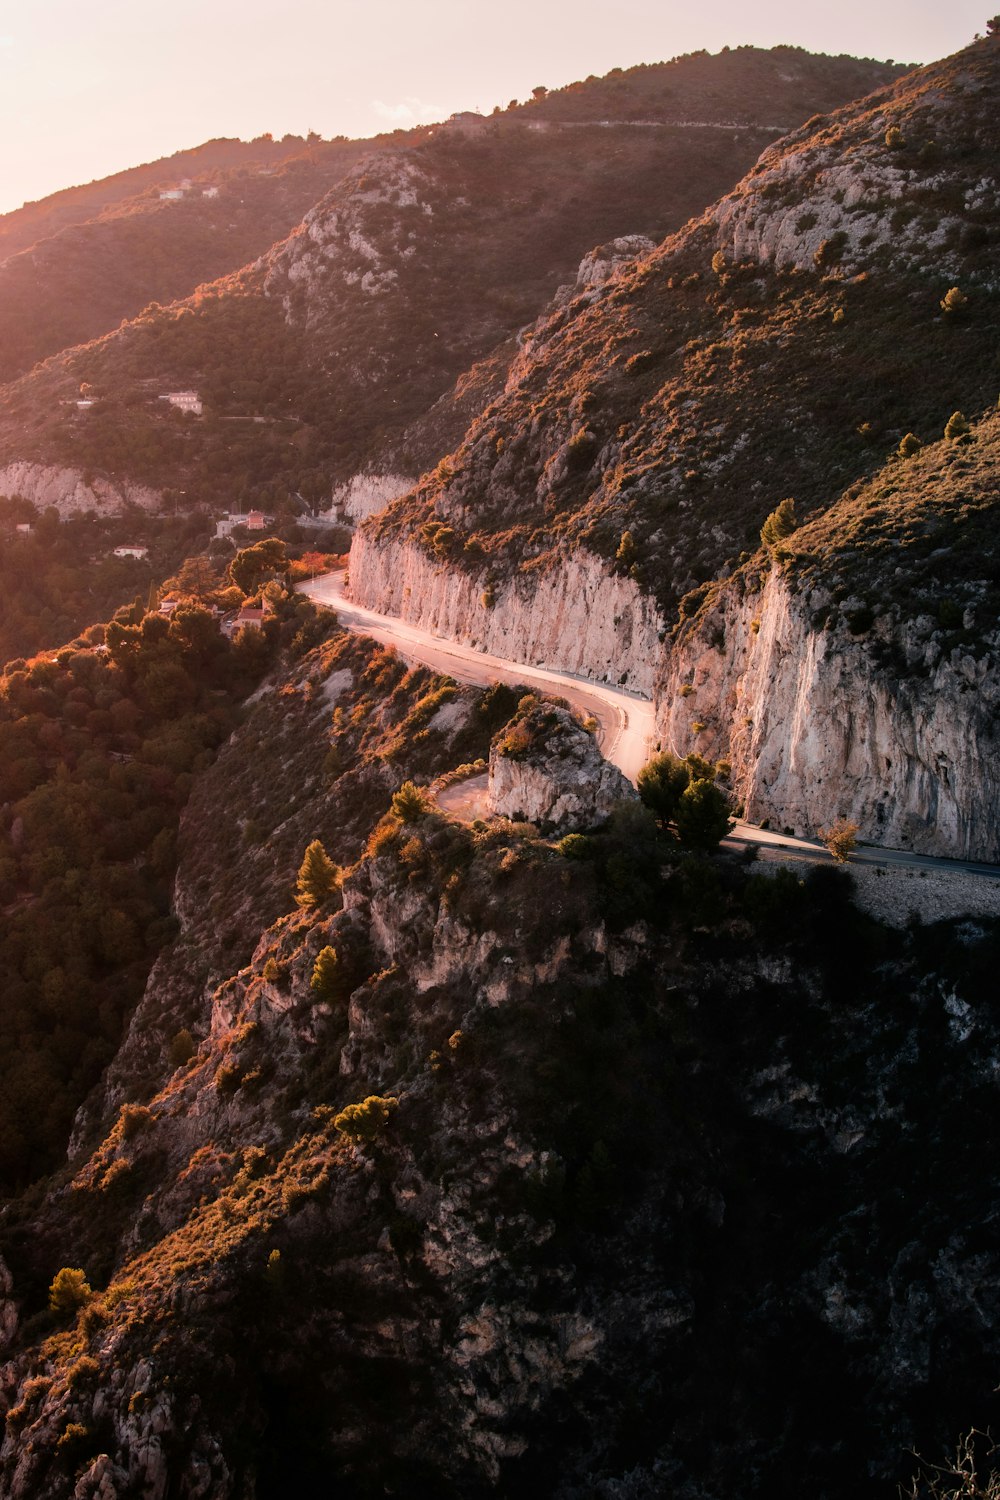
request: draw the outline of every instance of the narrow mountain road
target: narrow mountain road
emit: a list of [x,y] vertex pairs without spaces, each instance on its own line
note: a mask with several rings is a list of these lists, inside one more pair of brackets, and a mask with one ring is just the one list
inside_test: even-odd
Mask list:
[[[395,648],[407,660],[431,667],[461,682],[484,686],[496,680],[553,690],[585,715],[596,719],[601,753],[635,784],[639,771],[655,749],[653,705],[641,696],[568,673],[513,662],[437,636],[398,617],[382,614],[354,603],[344,592],[345,571],[324,574],[298,587],[311,598],[336,610],[341,623]],[[928,856],[878,846],[862,845],[852,854],[850,864],[868,864],[1000,879],[1000,866]],[[814,864],[832,862],[832,857],[821,843],[738,822],[726,844],[733,846],[753,844],[781,855],[783,860]],[[459,785],[444,794],[455,812],[476,800],[481,789],[478,785],[463,792]]]
[[455,641],[445,640],[396,616],[384,615],[358,605],[344,594],[344,572],[327,573],[299,587],[315,601],[335,608],[342,623],[396,648],[403,657],[449,675],[457,681],[483,686],[497,680],[556,692],[585,715],[598,720],[598,741],[604,756],[634,782],[652,751],[654,729],[653,708],[649,700],[622,690],[570,674],[522,664],[485,654]]

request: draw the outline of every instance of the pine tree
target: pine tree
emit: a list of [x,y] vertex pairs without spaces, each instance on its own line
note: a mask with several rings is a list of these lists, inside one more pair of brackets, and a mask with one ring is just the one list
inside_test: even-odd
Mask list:
[[336,950],[331,946],[325,946],[320,950],[315,962],[309,986],[317,1000],[323,1002],[332,1002],[338,998],[344,976]]
[[679,800],[675,820],[680,841],[686,848],[706,850],[713,848],[731,831],[732,825],[728,801],[724,793],[710,781],[699,779],[691,782]]
[[798,524],[795,513],[795,501],[789,498],[782,501],[776,509],[769,514],[760,532],[761,541],[770,550],[775,550],[783,539],[796,530]]
[[653,813],[662,827],[673,821],[682,795],[687,787],[690,779],[690,769],[684,761],[666,751],[652,757],[640,771],[637,781],[637,786],[641,800]]
[[856,846],[859,826],[856,822],[840,817],[827,829],[819,828],[818,834],[837,863],[846,863]]
[[431,811],[431,804],[428,795],[411,781],[406,781],[393,796],[391,806],[392,813],[404,823],[412,823],[418,821]]
[[304,858],[298,872],[296,891],[296,903],[305,908],[319,907],[340,887],[341,871],[328,857],[320,841],[314,839],[306,849]]
[[66,1315],[74,1313],[89,1302],[93,1294],[90,1286],[82,1269],[65,1267],[58,1271],[51,1284],[49,1292],[49,1307],[55,1314]]

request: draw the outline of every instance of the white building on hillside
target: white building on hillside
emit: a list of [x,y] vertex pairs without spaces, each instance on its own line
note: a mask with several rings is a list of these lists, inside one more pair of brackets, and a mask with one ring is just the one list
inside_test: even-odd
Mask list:
[[159,399],[168,401],[172,405],[182,411],[196,415],[201,415],[203,410],[203,403],[197,391],[180,391],[161,395]]

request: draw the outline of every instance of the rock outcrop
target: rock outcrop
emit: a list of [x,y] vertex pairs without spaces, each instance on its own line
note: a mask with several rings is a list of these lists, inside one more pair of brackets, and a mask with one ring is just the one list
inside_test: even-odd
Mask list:
[[596,248],[587,254],[581,261],[575,282],[560,288],[553,299],[554,307],[564,306],[576,298],[589,292],[595,292],[613,278],[623,267],[630,266],[656,248],[655,242],[644,235],[624,235]]
[[612,573],[595,555],[582,551],[561,553],[494,585],[486,569],[468,572],[432,558],[416,543],[372,534],[362,528],[353,540],[349,570],[351,594],[359,603],[403,618],[435,632],[506,659],[568,671],[651,695],[661,651],[662,622],[653,601],[630,579]]
[[120,481],[101,476],[87,478],[78,470],[15,460],[0,467],[0,494],[20,497],[30,501],[40,510],[53,507],[63,516],[90,510],[100,515],[118,514],[131,504],[149,511],[159,510],[162,495],[149,487],[125,480]]
[[332,516],[339,521],[356,524],[379,512],[410,489],[415,481],[401,474],[389,472],[383,473],[368,472],[356,474],[333,490],[330,507]]
[[[678,638],[658,693],[658,726],[663,743],[681,754],[691,751],[731,760],[733,787],[748,819],[810,835],[842,814],[859,823],[864,840],[923,853],[990,861],[1000,861],[1000,751],[997,731],[1000,689],[992,652],[973,656],[959,646],[943,653],[929,616],[898,623],[890,615],[880,618],[866,639],[855,638],[844,624],[831,628],[820,623],[830,595],[820,590],[795,593],[781,569],[771,570],[759,594],[728,585],[697,625]],[[881,665],[874,654],[879,647],[900,666]]]
[[[827,119],[813,120],[764,152],[754,172],[705,216],[726,256],[807,270],[836,262],[846,275],[875,260],[928,273],[969,277],[967,217],[986,223],[995,218],[1000,202],[1000,186],[990,170],[970,181],[964,155],[938,151],[937,140],[948,137],[960,111],[964,138],[981,148],[990,129],[999,36],[991,35],[966,56],[959,83],[960,109],[946,94],[954,80],[954,59],[924,69],[922,90],[906,79]],[[910,212],[907,201],[918,189],[925,212]],[[975,279],[995,283],[995,270],[986,263]]]
[[632,785],[618,769],[603,759],[591,733],[577,722],[568,710],[541,703],[517,719],[491,746],[489,765],[488,805],[492,813],[536,823],[543,831],[564,833],[588,830],[605,820],[616,802],[637,796]]

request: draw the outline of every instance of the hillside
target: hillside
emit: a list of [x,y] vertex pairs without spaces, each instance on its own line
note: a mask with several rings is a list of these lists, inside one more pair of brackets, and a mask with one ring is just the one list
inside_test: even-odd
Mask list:
[[69,227],[84,224],[153,189],[171,189],[185,179],[211,182],[218,176],[239,169],[255,170],[279,167],[317,142],[291,136],[277,142],[264,136],[248,143],[234,138],[220,138],[84,185],[69,187],[0,216],[0,258],[6,259]]
[[[554,598],[567,568],[588,573],[588,629],[604,633],[622,681],[656,683],[663,742],[682,752],[705,748],[739,761],[749,780],[760,770],[774,791],[746,798],[760,815],[812,832],[835,808],[858,818],[870,838],[892,838],[937,852],[998,854],[992,818],[971,827],[955,809],[995,801],[990,723],[957,781],[944,767],[962,759],[953,738],[931,757],[919,734],[900,747],[889,805],[875,816],[884,771],[883,714],[891,721],[899,681],[878,656],[860,671],[880,669],[886,697],[863,725],[844,694],[815,711],[839,723],[838,751],[812,765],[804,745],[824,740],[818,724],[791,722],[792,703],[812,701],[799,671],[816,656],[810,618],[780,631],[776,648],[791,665],[765,731],[742,732],[758,718],[756,701],[730,719],[734,699],[719,678],[741,679],[747,658],[717,623],[692,655],[682,633],[718,585],[759,549],[762,524],[784,499],[794,497],[796,524],[822,516],[862,479],[877,474],[907,433],[927,442],[940,438],[955,410],[971,419],[996,405],[999,289],[992,250],[999,213],[991,167],[999,145],[1000,38],[995,35],[832,116],[815,119],[770,150],[730,195],[652,253],[542,317],[524,340],[503,390],[473,423],[456,452],[357,538],[350,573],[361,602],[410,614],[436,609],[450,575],[473,605],[451,627],[503,654],[503,634],[535,636],[548,660],[577,670],[578,616],[530,613],[540,579]],[[992,563],[977,546],[980,510],[968,506],[959,518],[960,565],[978,597],[989,600]],[[992,682],[994,615],[981,608],[974,669],[955,661],[955,680],[935,700],[946,722],[964,673]],[[651,604],[681,639],[654,663],[627,647],[630,618],[645,619]],[[870,567],[867,591],[872,606],[907,590],[883,572],[894,553],[889,538]],[[933,581],[925,576],[905,609],[934,609],[951,594],[950,562]],[[932,704],[917,692],[912,714],[922,723]],[[834,632],[823,649],[828,660],[843,642]],[[894,460],[879,488],[896,487]],[[620,606],[622,587],[635,591],[628,610]],[[753,691],[768,693],[766,673]]]
[[[453,765],[503,723],[511,704],[407,672],[390,652],[343,636],[330,620],[325,641],[273,673],[246,722],[197,781],[180,836],[177,943],[163,952],[115,1065],[78,1129],[68,1169],[9,1207],[3,1224],[6,1435],[0,1453],[0,1486],[10,1498],[197,1487],[214,1497],[395,1491],[410,1496],[696,1494],[733,1499],[807,1489],[822,1500],[885,1494],[913,1468],[909,1447],[941,1453],[962,1426],[995,1414],[997,1251],[982,1221],[998,1194],[991,1156],[984,1160],[998,1042],[991,1004],[996,937],[976,928],[887,933],[852,908],[842,876],[752,876],[735,861],[680,856],[639,808],[621,807],[580,853],[519,824],[457,825],[410,795],[389,801],[405,775]],[[347,866],[340,889],[297,909],[291,895],[303,847],[317,832]],[[46,1289],[64,1266],[65,1301],[46,1312]],[[239,830],[239,859],[218,840],[220,824]]]
[[[134,196],[114,199],[94,215],[62,224],[0,261],[0,382],[15,378],[42,359],[111,331],[152,303],[170,303],[189,295],[201,282],[214,281],[254,259],[291,231],[308,209],[372,148],[370,142],[295,141],[261,154],[247,147],[238,166],[227,164],[232,153],[189,153],[188,169],[200,175],[184,178],[172,158],[160,165],[151,185]],[[43,226],[60,218],[59,205],[47,200],[36,207]],[[5,253],[4,218],[0,218],[0,256]],[[161,199],[161,191],[184,193],[179,200]],[[85,201],[76,207],[82,215],[90,205]],[[126,174],[130,189],[139,186]],[[104,186],[110,197],[113,179]],[[53,212],[42,217],[46,204]]]
[[[600,80],[575,92],[575,109],[593,92],[595,109],[588,123],[535,120],[528,105],[489,118],[468,131],[444,126],[413,150],[378,154],[355,169],[307,215],[300,228],[253,267],[168,310],[150,313],[106,339],[56,358],[5,392],[0,427],[0,457],[77,469],[182,492],[192,500],[255,498],[270,505],[297,489],[314,499],[388,453],[403,474],[417,472],[416,457],[401,448],[400,436],[472,366],[510,338],[562,284],[573,283],[581,258],[595,246],[624,234],[659,240],[736,180],[780,130],[798,121],[803,88],[824,108],[899,73],[886,65],[745,49],[710,60],[715,87],[703,110],[709,125],[602,123],[606,97]],[[746,90],[768,78],[768,121],[733,124],[722,107],[729,88]],[[204,421],[179,425],[155,396],[173,388],[198,389],[206,400]],[[645,93],[706,73],[705,59],[698,57],[642,72]],[[94,387],[99,408],[80,414],[70,405],[83,381]]]
[[[181,278],[306,209],[247,261],[0,387],[0,642],[21,653],[0,669],[0,1500],[984,1500],[1000,1491],[1000,1152],[999,881],[925,861],[847,860],[850,840],[1000,863],[1000,17],[985,40],[924,69],[750,47],[611,74],[358,152],[358,143],[210,143],[184,165],[219,196],[160,202],[156,165],[22,212],[10,234],[53,229],[0,265],[37,309],[56,283],[50,328],[26,312],[25,336],[59,339],[72,302],[139,294],[143,275]],[[426,667],[359,633],[362,603],[422,624],[437,638]],[[209,538],[218,510],[256,502],[277,515],[276,535]],[[841,821],[843,863],[786,840]],[[357,524],[344,577],[347,530],[295,523],[330,502]],[[768,846],[728,836],[738,814],[778,831]],[[966,1433],[970,1458],[952,1487],[948,1460]],[[507,659],[473,664],[454,639]],[[619,769],[661,748],[632,785]],[[195,391],[200,412],[163,398]]]

